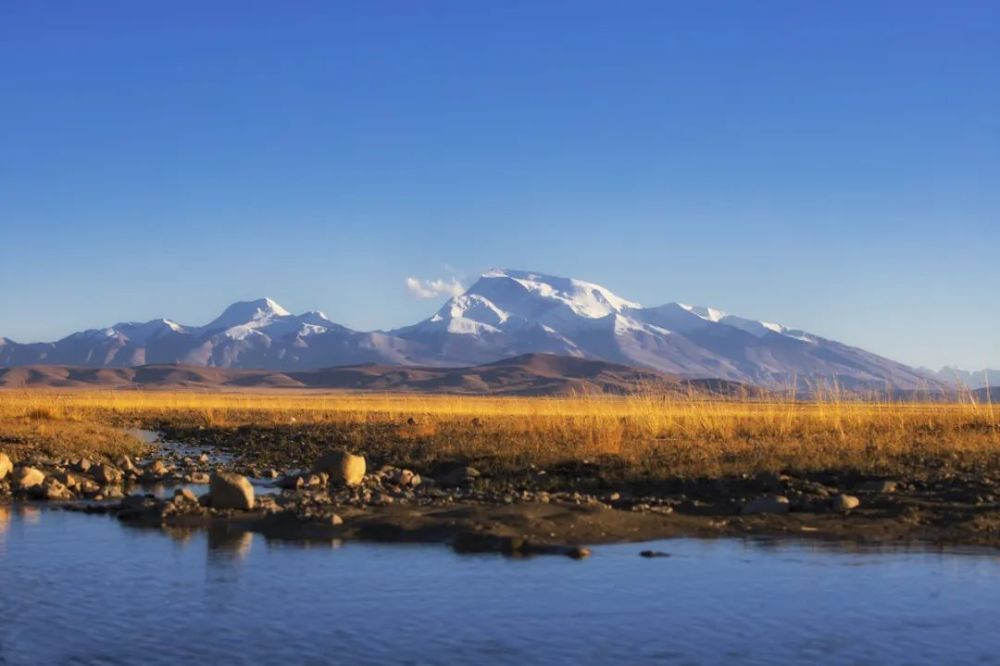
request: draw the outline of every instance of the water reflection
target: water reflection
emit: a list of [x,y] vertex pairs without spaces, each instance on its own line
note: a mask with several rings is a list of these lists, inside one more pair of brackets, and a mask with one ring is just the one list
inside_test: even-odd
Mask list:
[[253,541],[253,533],[246,531],[232,531],[226,526],[213,526],[207,529],[207,544],[209,561],[221,559],[228,560],[245,560],[251,552]]

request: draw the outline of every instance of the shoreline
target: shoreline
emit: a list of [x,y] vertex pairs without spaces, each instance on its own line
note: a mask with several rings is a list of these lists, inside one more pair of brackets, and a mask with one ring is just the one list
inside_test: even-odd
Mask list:
[[[459,553],[496,552],[514,556],[544,554],[586,557],[591,546],[613,543],[638,543],[678,537],[791,539],[848,546],[924,547],[939,546],[1000,548],[1000,487],[982,470],[924,470],[923,474],[902,474],[892,479],[867,477],[845,470],[797,474],[760,473],[750,476],[623,482],[602,478],[600,465],[524,469],[489,475],[467,466],[456,466],[434,477],[388,464],[366,474],[350,486],[323,472],[286,468],[282,472],[248,467],[255,457],[205,443],[155,443],[159,454],[134,462],[126,457],[114,463],[46,459],[38,456],[26,461],[46,479],[31,488],[14,487],[14,469],[0,484],[0,500],[48,500],[48,505],[76,511],[113,514],[125,524],[166,529],[201,529],[257,533],[280,540],[343,540],[447,544]],[[253,474],[252,510],[212,506],[212,492],[199,498],[191,489],[203,489],[210,476],[220,472]],[[152,482],[176,487],[174,496],[159,498],[147,493]]]

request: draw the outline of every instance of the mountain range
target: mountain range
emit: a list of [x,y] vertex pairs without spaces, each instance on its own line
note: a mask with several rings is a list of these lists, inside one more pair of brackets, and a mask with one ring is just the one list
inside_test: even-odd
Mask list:
[[735,316],[716,309],[674,302],[647,308],[590,282],[526,271],[494,269],[483,274],[467,291],[448,300],[434,315],[415,324],[390,331],[356,331],[336,323],[319,311],[294,315],[269,298],[235,303],[206,325],[189,327],[169,319],[125,323],[75,333],[55,342],[22,344],[0,337],[0,367],[60,365],[96,368],[168,364],[241,369],[262,369],[286,372],[365,363],[399,366],[450,367],[482,365],[525,354],[545,353],[639,367],[686,378],[713,378],[770,387],[807,387],[835,382],[845,388],[940,389],[944,384],[936,376],[855,347],[782,325]]
[[945,367],[938,371],[925,370],[941,381],[954,387],[964,387],[972,389],[980,389],[989,387],[1000,386],[1000,369],[986,369],[975,371],[968,371],[953,367]]

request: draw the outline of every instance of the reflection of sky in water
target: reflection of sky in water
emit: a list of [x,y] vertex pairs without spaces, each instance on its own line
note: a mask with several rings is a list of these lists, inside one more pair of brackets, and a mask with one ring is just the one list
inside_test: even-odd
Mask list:
[[[496,556],[460,556],[441,546],[389,546],[329,543],[292,544],[226,528],[161,530],[124,527],[110,517],[0,506],[0,652],[0,663],[122,662],[173,663],[180,661],[254,663],[266,656],[276,661],[408,662],[629,663],[899,663],[996,663],[1000,650],[994,624],[1000,595],[1000,559],[994,554],[868,549],[856,545],[834,550],[819,542],[673,540],[656,543],[596,547],[593,558],[580,562],[554,556],[515,561]],[[646,560],[636,554],[646,548],[666,550],[671,558]]]

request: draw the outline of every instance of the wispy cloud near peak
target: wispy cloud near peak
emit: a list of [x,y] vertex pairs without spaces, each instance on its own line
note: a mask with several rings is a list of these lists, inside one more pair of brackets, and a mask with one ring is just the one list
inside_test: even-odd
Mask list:
[[427,299],[443,296],[447,296],[451,297],[460,295],[465,291],[465,287],[461,284],[457,278],[428,280],[423,280],[413,277],[408,277],[406,280],[406,286],[409,292],[416,298]]

